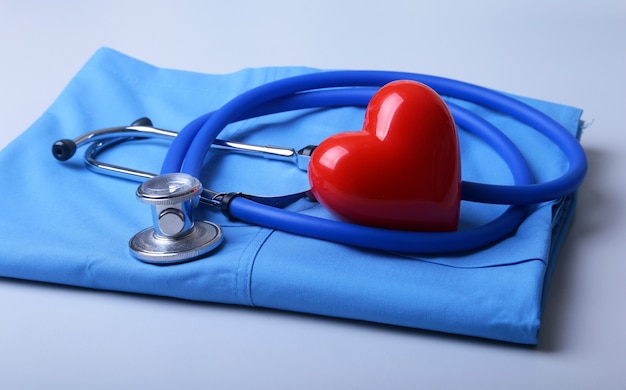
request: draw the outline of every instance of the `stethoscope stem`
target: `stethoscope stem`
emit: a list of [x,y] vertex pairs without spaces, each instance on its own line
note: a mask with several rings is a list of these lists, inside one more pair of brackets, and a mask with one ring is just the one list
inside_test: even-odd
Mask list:
[[295,149],[276,146],[264,146],[248,144],[237,142],[216,139],[211,146],[213,148],[236,152],[242,154],[255,155],[259,155],[265,158],[292,163],[299,169],[306,172],[307,171],[311,153],[315,147],[310,145],[303,148],[297,151]]
[[[141,182],[156,176],[156,174],[135,169],[106,163],[97,159],[98,155],[105,150],[120,143],[131,140],[149,139],[160,139],[171,140],[179,134],[173,131],[147,126],[129,126],[127,127],[118,127],[99,130],[83,135],[71,141],[67,140],[59,141],[57,143],[65,142],[75,149],[87,143],[92,143],[86,150],[84,157],[87,168],[94,172]],[[211,147],[217,149],[249,155],[259,156],[269,159],[292,163],[299,169],[307,172],[310,156],[316,146],[310,145],[298,150],[276,146],[264,146],[216,139]]]

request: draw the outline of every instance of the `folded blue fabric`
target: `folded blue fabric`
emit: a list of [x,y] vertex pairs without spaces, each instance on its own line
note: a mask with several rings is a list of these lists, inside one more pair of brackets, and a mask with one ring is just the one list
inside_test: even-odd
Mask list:
[[[247,69],[227,75],[210,75],[157,68],[110,49],[100,49],[69,84],[50,108],[26,131],[0,153],[0,204],[4,210],[0,222],[0,276],[95,288],[271,308],[361,320],[530,344],[536,344],[546,287],[575,207],[575,195],[537,206],[513,236],[484,250],[448,256],[423,256],[370,251],[302,237],[232,221],[213,211],[204,211],[204,216],[224,226],[225,243],[211,256],[196,262],[164,267],[145,264],[132,258],[126,243],[132,235],[151,224],[150,208],[135,201],[136,183],[87,172],[78,156],[63,164],[52,159],[51,143],[61,138],[73,138],[89,130],[129,124],[139,117],[149,116],[158,128],[180,129],[195,117],[217,108],[245,90],[272,80],[318,70],[298,67]],[[364,109],[348,107],[299,111],[258,118],[229,125],[220,137],[263,144],[297,147],[318,143],[333,132],[361,129]],[[308,184],[306,175],[290,164],[217,152],[209,154],[202,180],[210,189],[268,195],[278,195],[304,190]],[[555,146],[534,131],[498,113],[463,103],[502,129],[525,153],[538,182],[557,177],[567,168],[567,160]],[[511,176],[502,160],[478,139],[460,130],[463,179],[493,183],[511,183]],[[102,159],[157,173],[168,145],[159,141],[137,141],[103,153]],[[580,109],[524,98],[519,98],[557,120],[574,135],[579,136]],[[481,224],[500,214],[504,207],[462,202],[461,229]],[[330,217],[321,206],[303,200],[291,206],[293,210]]]

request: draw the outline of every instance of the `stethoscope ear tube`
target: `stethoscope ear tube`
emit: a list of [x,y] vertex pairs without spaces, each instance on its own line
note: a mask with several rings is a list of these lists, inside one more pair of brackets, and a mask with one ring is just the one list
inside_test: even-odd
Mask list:
[[459,252],[475,250],[497,242],[511,235],[528,215],[529,206],[513,206],[507,209],[502,215],[491,222],[476,228],[457,232],[436,232],[438,233],[400,231],[363,226],[292,212],[269,206],[259,204],[243,197],[233,196],[224,207],[223,212],[230,217],[241,221],[307,237],[348,245],[385,251],[430,254],[435,254]]
[[[434,76],[401,72],[371,71],[329,71],[296,76],[268,83],[245,92],[224,105],[221,109],[193,121],[181,131],[173,143],[163,163],[162,173],[182,171],[195,176],[200,176],[205,154],[213,141],[225,126],[264,105],[287,99],[318,89],[328,89],[328,94],[320,104],[324,106],[351,105],[363,105],[363,95],[356,98],[357,94],[364,92],[358,87],[379,87],[391,81],[402,79],[412,80],[426,84],[442,95],[468,101],[509,115],[515,119],[532,127],[553,142],[565,153],[569,160],[568,170],[559,178],[546,182],[519,186],[489,185],[478,183],[464,184],[463,198],[468,200],[500,204],[535,204],[561,198],[576,190],[584,179],[587,168],[586,156],[577,139],[550,117],[522,102],[506,95],[486,88],[458,81]],[[350,93],[355,93],[355,102],[350,101]],[[333,97],[333,92],[340,96],[336,102]]]

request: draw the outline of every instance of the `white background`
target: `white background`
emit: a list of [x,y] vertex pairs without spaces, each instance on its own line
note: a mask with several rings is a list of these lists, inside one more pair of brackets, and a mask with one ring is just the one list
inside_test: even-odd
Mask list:
[[326,68],[390,69],[435,74],[585,109],[584,119],[592,123],[582,141],[589,158],[589,175],[581,189],[577,217],[560,257],[549,292],[539,347],[532,348],[422,331],[288,313],[56,286],[0,278],[0,388],[341,388],[622,389],[626,388],[626,250],[624,114],[626,110],[626,2],[622,0],[426,1],[419,0],[216,1],[110,0],[106,1],[0,1],[0,149],[18,135],[42,113],[96,49],[106,45],[158,66],[218,74],[255,66],[302,65]]

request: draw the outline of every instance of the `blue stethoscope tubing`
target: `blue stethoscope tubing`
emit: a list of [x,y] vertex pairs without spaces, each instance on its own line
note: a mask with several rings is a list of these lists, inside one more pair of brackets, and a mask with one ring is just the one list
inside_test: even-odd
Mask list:
[[498,152],[512,171],[514,185],[494,185],[462,181],[462,199],[476,202],[513,205],[490,223],[471,229],[444,233],[399,231],[363,226],[301,214],[257,203],[244,197],[234,197],[229,200],[226,212],[229,216],[249,223],[324,240],[374,249],[391,251],[434,254],[474,250],[496,242],[511,235],[523,221],[532,205],[561,198],[575,191],[583,181],[587,168],[586,156],[577,139],[550,117],[520,101],[498,92],[472,84],[435,76],[401,72],[375,71],[328,71],[291,77],[264,84],[239,95],[214,112],[204,115],[189,123],[174,140],[165,158],[161,173],[184,172],[199,178],[203,162],[212,142],[229,123],[249,117],[290,110],[318,107],[365,106],[377,88],[398,79],[413,80],[428,85],[441,95],[471,102],[506,114],[540,132],[560,148],[569,161],[569,168],[563,175],[551,181],[535,184],[532,174],[523,155],[507,137],[490,123],[469,111],[449,102],[447,103],[458,125],[480,137]]

